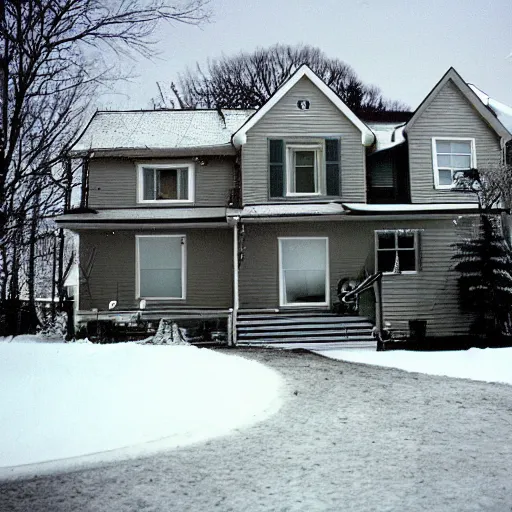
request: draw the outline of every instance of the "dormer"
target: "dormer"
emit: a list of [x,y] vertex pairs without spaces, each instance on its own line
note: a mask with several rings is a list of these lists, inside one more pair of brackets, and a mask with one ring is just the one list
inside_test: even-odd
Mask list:
[[306,65],[299,68],[273,95],[233,136],[233,143],[242,151],[242,184],[244,204],[254,204],[288,202],[327,202],[335,200],[366,202],[365,147],[374,143],[374,134],[320,78]]

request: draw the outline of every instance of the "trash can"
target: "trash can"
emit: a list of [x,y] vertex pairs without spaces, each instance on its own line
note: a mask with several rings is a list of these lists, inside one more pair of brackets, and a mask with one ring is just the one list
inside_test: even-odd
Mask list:
[[418,343],[424,342],[426,338],[427,322],[426,320],[420,320],[417,319],[413,320],[409,320],[409,329],[410,337],[411,341],[420,342]]

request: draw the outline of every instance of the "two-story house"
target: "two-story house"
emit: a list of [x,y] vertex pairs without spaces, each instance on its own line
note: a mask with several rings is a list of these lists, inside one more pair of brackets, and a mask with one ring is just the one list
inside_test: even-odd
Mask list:
[[[259,110],[226,110],[97,112],[75,145],[71,156],[83,159],[82,210],[57,218],[58,224],[79,233],[81,275],[76,314],[78,322],[94,317],[113,318],[138,311],[144,298],[146,317],[224,316],[231,318],[234,341],[284,344],[356,341],[370,343],[369,327],[377,315],[393,329],[407,331],[410,320],[425,320],[430,336],[450,336],[467,333],[471,320],[460,310],[456,274],[452,269],[453,242],[472,229],[478,210],[475,196],[454,189],[454,175],[457,171],[496,165],[503,161],[505,145],[512,137],[498,117],[452,68],[446,73],[414,113],[356,114],[306,66],[300,67]],[[338,298],[338,283],[344,278],[355,280],[382,271],[381,296],[361,302],[361,318],[345,318],[329,313]],[[108,311],[109,302],[116,300],[115,310]]]

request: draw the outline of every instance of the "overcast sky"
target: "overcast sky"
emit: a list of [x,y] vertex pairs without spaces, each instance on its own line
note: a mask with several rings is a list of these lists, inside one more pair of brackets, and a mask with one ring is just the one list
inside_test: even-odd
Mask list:
[[207,59],[280,43],[291,44],[303,43],[318,47],[330,57],[340,58],[353,67],[363,81],[380,86],[386,97],[402,101],[415,108],[451,65],[469,82],[473,83],[497,100],[512,106],[512,56],[512,0],[309,0],[254,0],[247,2],[235,0],[212,0],[213,16],[211,22],[199,28],[185,25],[163,25],[158,34],[160,56],[152,62],[140,60],[132,65],[139,77],[128,83],[117,83],[116,94],[101,98],[100,107],[105,108],[128,109],[149,108],[150,98],[157,95],[156,81],[169,82],[176,79],[178,74],[197,62],[205,63]]

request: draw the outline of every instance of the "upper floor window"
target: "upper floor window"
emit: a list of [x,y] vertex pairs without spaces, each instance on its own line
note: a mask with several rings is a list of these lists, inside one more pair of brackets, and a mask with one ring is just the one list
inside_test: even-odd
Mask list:
[[287,154],[287,180],[287,196],[297,196],[318,195],[322,194],[324,188],[324,182],[323,175],[320,171],[322,164],[322,147],[319,145],[302,145],[290,144],[286,146]]
[[269,198],[327,196],[340,196],[340,140],[336,138],[329,138],[298,142],[278,139],[269,139]]
[[435,188],[440,189],[451,189],[455,184],[456,178],[456,174],[462,171],[468,171],[476,166],[475,140],[467,138],[433,138],[432,142],[433,148],[433,158],[434,180]]
[[194,201],[194,165],[191,163],[184,163],[180,162],[175,164],[142,164],[138,166],[138,203],[189,203]]
[[419,265],[419,230],[399,229],[401,230],[381,230],[375,232],[376,238],[376,271],[387,274],[408,273],[417,273]]

